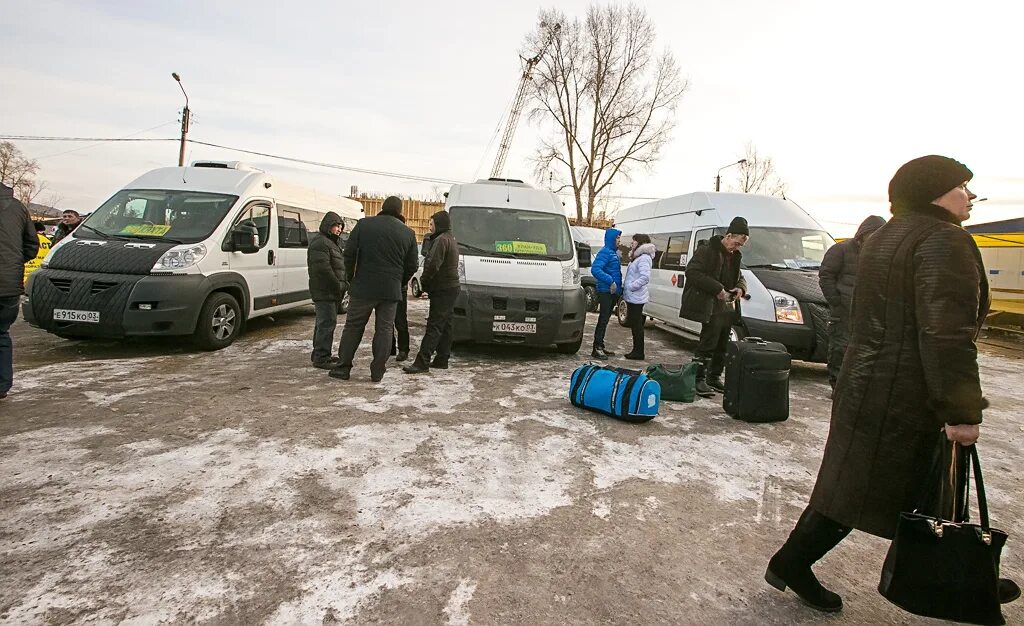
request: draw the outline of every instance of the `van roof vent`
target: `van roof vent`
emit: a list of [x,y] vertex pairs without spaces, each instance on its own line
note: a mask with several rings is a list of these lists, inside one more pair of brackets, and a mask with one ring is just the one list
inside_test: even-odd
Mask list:
[[244,171],[262,172],[262,170],[244,162],[234,161],[194,161],[190,167],[203,168],[229,169]]

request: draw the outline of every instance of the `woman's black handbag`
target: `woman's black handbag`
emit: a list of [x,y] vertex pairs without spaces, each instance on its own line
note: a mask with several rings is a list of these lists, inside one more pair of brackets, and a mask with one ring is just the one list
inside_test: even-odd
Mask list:
[[[883,565],[879,591],[885,598],[907,611],[922,616],[982,625],[1004,625],[998,590],[1000,555],[1008,534],[990,527],[981,469],[976,446],[961,447],[953,445],[952,467],[956,467],[957,450],[969,456],[973,467],[981,525],[968,523],[966,496],[955,506],[951,521],[915,513],[901,512],[896,532]],[[967,486],[971,468],[965,467],[963,488]],[[950,477],[959,472],[951,471]]]

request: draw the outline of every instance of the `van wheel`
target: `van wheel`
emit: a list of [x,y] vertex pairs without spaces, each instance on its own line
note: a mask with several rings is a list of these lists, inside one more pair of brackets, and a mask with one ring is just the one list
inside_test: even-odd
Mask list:
[[418,279],[413,278],[411,282],[411,286],[412,294],[415,298],[419,298],[422,296],[423,292],[422,288]]
[[626,301],[624,299],[620,298],[615,310],[615,314],[620,325],[624,327],[628,325],[627,324],[628,310]]
[[589,312],[598,312],[599,308],[599,303],[596,288],[592,286],[586,286],[584,289],[586,300],[586,310]]
[[745,338],[747,334],[742,327],[738,325],[733,325],[730,334],[730,341],[739,341]]
[[556,344],[557,351],[562,354],[576,354],[580,349],[583,342],[583,338],[581,333],[581,337],[577,341],[570,343]]
[[243,322],[241,309],[237,301],[232,295],[222,292],[215,292],[208,297],[201,310],[193,338],[198,347],[205,350],[218,350],[226,347],[232,343],[240,333]]
[[346,290],[340,303],[338,309],[338,314],[347,314],[348,309],[350,304],[350,294],[348,290]]

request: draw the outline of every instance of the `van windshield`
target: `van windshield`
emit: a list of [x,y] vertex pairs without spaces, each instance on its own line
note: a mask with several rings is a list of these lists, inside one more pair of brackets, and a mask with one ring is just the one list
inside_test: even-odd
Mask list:
[[506,256],[526,258],[548,258],[556,260],[571,260],[574,254],[574,246],[566,218],[558,214],[506,208],[452,207],[450,211],[453,233],[460,244],[462,253],[475,256]]
[[169,239],[183,243],[194,243],[207,239],[237,200],[238,196],[190,191],[160,190],[120,190],[87,218],[83,224],[90,227],[76,236],[91,233],[101,236],[146,239]]
[[741,249],[744,265],[748,267],[771,267],[795,269],[818,269],[827,249],[835,243],[831,236],[824,231],[804,229],[771,227],[750,227],[750,239]]

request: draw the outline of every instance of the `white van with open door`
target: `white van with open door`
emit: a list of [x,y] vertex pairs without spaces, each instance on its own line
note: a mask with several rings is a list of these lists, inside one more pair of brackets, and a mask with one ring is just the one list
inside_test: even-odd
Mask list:
[[[743,263],[742,271],[749,288],[748,297],[738,303],[739,315],[734,330],[735,337],[754,336],[784,344],[795,359],[819,362],[827,361],[829,308],[818,284],[818,269],[826,250],[835,242],[820,224],[794,202],[780,198],[752,194],[697,192],[642,204],[616,213],[616,227],[623,231],[622,242],[626,246],[634,233],[647,233],[657,248],[649,288],[651,299],[644,311],[648,316],[690,334],[699,335],[701,324],[679,317],[687,261],[698,247],[715,235],[724,235],[731,220],[738,216],[747,218],[751,238],[741,250]],[[626,313],[618,311],[620,322],[624,323]],[[629,254],[622,253],[624,264]]]
[[200,161],[186,167],[153,169],[125,186],[90,215],[80,227],[54,247],[26,286],[25,319],[32,325],[67,338],[190,335],[205,349],[220,349],[232,343],[248,319],[310,303],[306,254],[309,240],[317,236],[321,220],[329,210],[341,215],[349,231],[363,214],[360,202],[293,185],[253,167],[237,162]]
[[563,353],[576,353],[582,345],[586,312],[584,295],[580,281],[579,260],[562,202],[551,192],[534,188],[518,180],[492,179],[454,185],[446,195],[445,209],[450,213],[453,233],[459,243],[461,292],[455,306],[453,337],[455,341],[555,346]]

